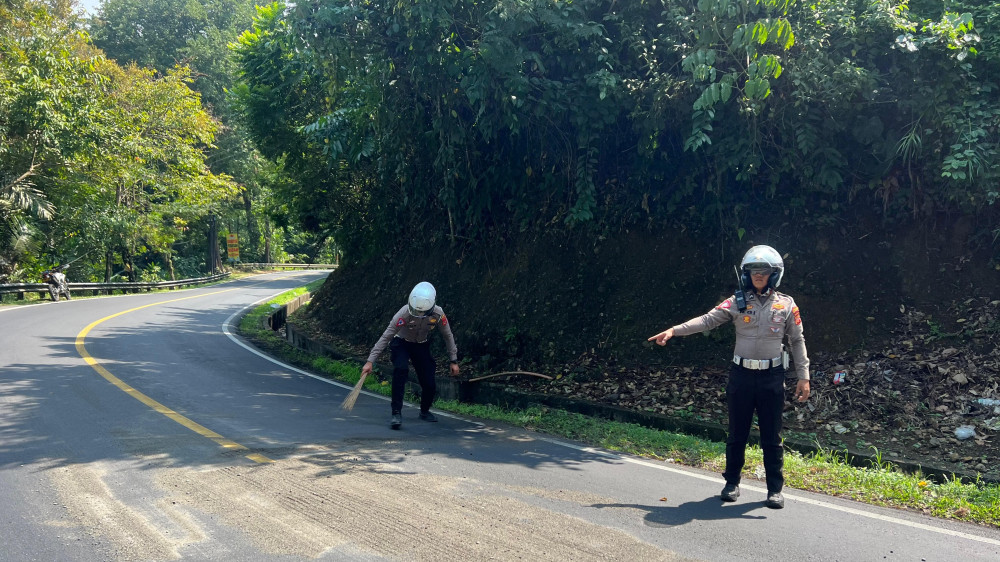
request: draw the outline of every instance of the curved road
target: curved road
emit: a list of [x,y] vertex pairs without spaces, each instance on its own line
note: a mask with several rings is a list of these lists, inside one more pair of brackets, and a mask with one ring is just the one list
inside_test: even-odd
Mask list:
[[408,406],[402,431],[388,430],[386,399],[364,394],[350,415],[338,409],[348,389],[265,358],[229,334],[232,318],[246,307],[326,274],[314,272],[268,274],[195,290],[0,308],[4,332],[0,348],[0,493],[4,560],[300,560],[516,560],[1000,560],[1000,532],[788,489],[785,510],[766,510],[763,489],[747,481],[738,503],[723,505],[716,497],[723,484],[720,476],[659,462],[623,457],[517,429],[442,415],[440,424],[422,423]]

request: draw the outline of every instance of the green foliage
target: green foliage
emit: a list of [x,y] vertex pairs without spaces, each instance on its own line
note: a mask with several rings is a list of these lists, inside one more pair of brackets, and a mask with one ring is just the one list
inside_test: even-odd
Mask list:
[[189,69],[190,88],[200,94],[202,105],[221,124],[206,163],[215,174],[231,176],[240,187],[240,196],[215,205],[214,211],[224,223],[240,236],[241,256],[245,261],[266,261],[276,259],[283,251],[279,242],[281,232],[275,232],[273,215],[281,215],[283,211],[272,195],[276,185],[286,181],[280,164],[263,158],[249,140],[249,134],[231,105],[236,69],[236,60],[229,47],[251,24],[255,11],[254,0],[108,0],[103,4],[99,16],[91,22],[95,44],[105,50],[108,56],[123,64],[133,62],[163,74],[173,73],[176,65]]
[[241,114],[259,148],[289,175],[282,216],[311,232],[334,238],[353,260],[394,249],[399,232],[418,232],[424,239],[475,239],[529,230],[626,228],[660,221],[701,223],[736,237],[749,209],[772,198],[801,219],[824,225],[854,202],[881,207],[889,220],[918,220],[945,209],[975,214],[996,212],[1000,107],[995,101],[996,41],[979,38],[979,21],[996,28],[996,7],[969,3],[967,12],[912,12],[904,2],[814,2],[713,0],[641,3],[521,1],[486,5],[460,0],[434,0],[404,5],[318,1],[265,6],[236,48],[243,83],[235,90]]
[[0,251],[11,269],[37,246],[34,241],[38,234],[37,222],[52,220],[56,208],[47,192],[47,185],[69,162],[76,148],[73,134],[85,116],[79,109],[92,101],[84,89],[96,79],[88,60],[79,58],[74,51],[77,39],[66,29],[54,32],[50,29],[59,22],[38,6],[27,5],[21,12],[0,8],[0,78]]
[[88,29],[113,62],[92,47],[80,21],[32,2],[5,4],[0,13],[4,57],[0,61],[0,267],[10,276],[44,242],[57,257],[85,254],[133,274],[155,261],[166,275],[175,259],[190,267],[201,260],[208,211],[239,236],[246,260],[292,254],[310,259],[344,250],[351,260],[394,250],[401,230],[426,239],[472,240],[530,230],[574,229],[583,233],[675,221],[719,230],[721,236],[742,238],[749,208],[773,198],[798,219],[826,225],[851,204],[878,205],[890,220],[920,220],[942,211],[995,214],[1000,176],[1000,112],[995,84],[1000,66],[996,4],[974,0],[944,5],[928,1],[817,2],[712,0],[641,3],[506,1],[489,5],[457,0],[386,4],[317,0],[255,8],[250,0],[108,0]]
[[[288,231],[284,241],[295,241],[295,247],[283,250],[315,257],[322,254],[335,234],[344,230],[362,230],[364,215],[359,203],[366,195],[358,189],[348,191],[335,189],[339,182],[354,174],[329,158],[340,153],[344,143],[314,138],[320,120],[329,108],[328,93],[322,89],[307,64],[293,60],[295,55],[311,55],[312,51],[296,52],[296,38],[283,18],[284,8],[281,4],[260,7],[252,29],[245,31],[233,45],[235,58],[240,64],[243,80],[232,89],[232,98],[241,124],[256,142],[262,155],[272,160],[273,167],[259,174],[263,205],[273,225]],[[322,126],[335,127],[343,122],[333,116],[323,121]]]
[[[95,263],[105,260],[108,274],[116,260],[131,279],[138,275],[138,257],[150,253],[167,256],[180,233],[177,218],[196,216],[217,201],[233,196],[235,186],[228,177],[211,174],[205,163],[205,150],[211,146],[218,125],[202,108],[199,96],[189,88],[191,73],[182,68],[161,75],[133,66],[121,67],[94,48],[71,15],[55,16],[42,6],[30,2],[15,10],[0,9],[2,56],[0,64],[0,224],[9,226],[0,240],[0,256],[11,271],[26,263],[31,240],[45,240],[54,263],[82,256]],[[97,269],[83,261],[74,268],[74,276]],[[21,269],[31,279],[31,270]]]
[[234,62],[229,55],[228,44],[250,25],[254,12],[254,2],[250,0],[103,0],[98,18],[92,22],[91,31],[95,45],[104,51],[107,57],[125,66],[131,63],[165,73],[179,64],[191,68],[194,78],[192,87],[200,93],[208,106],[216,116],[224,114],[227,106],[225,90],[232,82]]
[[690,35],[692,39],[690,53],[684,56],[682,67],[699,84],[707,84],[693,104],[692,131],[685,141],[684,149],[693,151],[711,142],[708,132],[712,130],[711,123],[716,114],[715,105],[729,101],[734,90],[741,94],[738,99],[741,112],[752,118],[760,114],[763,106],[762,102],[771,95],[771,80],[779,78],[783,69],[780,56],[769,51],[788,51],[796,43],[791,25],[786,17],[791,3],[787,0],[758,0],[751,4],[732,0],[700,0],[692,15],[676,14],[678,31]]
[[[323,192],[297,194],[311,212],[338,205],[335,215],[314,218],[344,234],[345,243],[362,252],[377,245],[379,235],[417,216],[428,236],[475,236],[509,220],[538,222],[538,208],[573,225],[594,219],[600,186],[613,180],[599,166],[599,156],[624,116],[626,98],[620,93],[606,28],[598,22],[597,3],[568,4],[530,3],[498,9],[470,4],[424,3],[408,6],[344,6],[329,1],[297,5],[286,18],[280,5],[262,9],[255,29],[242,38],[239,52],[247,87],[238,91],[261,147],[279,150],[300,177],[322,178]],[[521,37],[551,37],[553,42],[519,41]],[[562,59],[562,50],[583,54]],[[326,200],[324,207],[317,206],[317,194]],[[372,231],[372,238],[350,241]]]

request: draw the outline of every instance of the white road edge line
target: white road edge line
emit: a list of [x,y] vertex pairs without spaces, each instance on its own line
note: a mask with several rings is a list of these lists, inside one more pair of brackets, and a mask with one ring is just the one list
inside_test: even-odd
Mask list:
[[[898,518],[831,503],[802,496],[783,493],[786,499],[900,525],[959,538],[1000,546],[999,540]],[[536,434],[535,439],[556,445],[621,461],[713,482],[722,483],[722,478],[700,474],[664,464],[659,464],[644,460],[620,455],[609,451],[577,445],[567,442],[549,438]],[[281,367],[319,381],[349,390],[353,387],[304,371],[267,355],[243,342],[230,331],[232,321],[244,311],[276,296],[272,295],[261,299],[239,310],[226,319],[222,326],[223,333],[233,342],[250,352]],[[480,426],[485,425],[447,412],[433,410],[439,415]],[[766,494],[766,489],[742,484],[740,488]],[[389,402],[388,397],[364,391],[365,395]]]

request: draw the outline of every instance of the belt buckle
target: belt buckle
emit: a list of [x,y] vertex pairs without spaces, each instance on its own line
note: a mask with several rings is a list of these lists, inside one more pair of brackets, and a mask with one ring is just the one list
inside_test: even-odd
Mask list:
[[761,370],[761,360],[752,359],[749,362],[750,364],[749,368],[755,370]]

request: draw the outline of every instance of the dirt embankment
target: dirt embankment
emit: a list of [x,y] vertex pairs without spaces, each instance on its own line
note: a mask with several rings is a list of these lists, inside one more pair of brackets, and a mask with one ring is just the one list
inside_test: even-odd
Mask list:
[[[534,384],[535,389],[658,412],[721,421],[726,417],[720,393],[733,343],[731,325],[706,334],[673,340],[663,349],[645,340],[660,330],[705,312],[732,293],[735,283],[734,265],[752,244],[771,244],[786,256],[786,274],[780,289],[794,297],[801,310],[814,376],[814,397],[806,407],[789,406],[785,427],[824,444],[864,449],[874,446],[891,457],[984,470],[998,464],[1000,448],[992,442],[1000,426],[991,410],[977,400],[1000,398],[997,346],[1000,329],[1000,278],[995,249],[970,250],[970,235],[977,228],[963,220],[946,228],[926,225],[892,233],[862,221],[855,224],[826,226],[785,222],[747,233],[739,246],[730,247],[685,229],[625,232],[614,236],[565,235],[489,244],[481,247],[435,245],[336,271],[314,300],[309,312],[327,333],[360,351],[372,346],[415,282],[431,280],[455,332],[467,373],[522,369],[560,376],[554,383]],[[959,440],[953,431],[964,425],[976,426],[976,437]],[[846,371],[847,383],[835,387],[830,380],[836,371]]]

